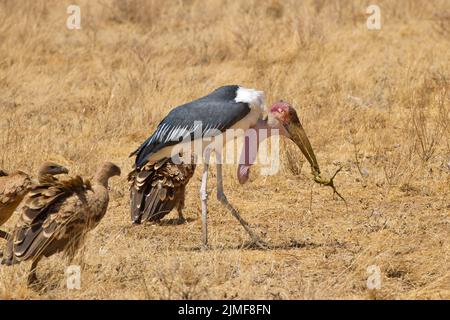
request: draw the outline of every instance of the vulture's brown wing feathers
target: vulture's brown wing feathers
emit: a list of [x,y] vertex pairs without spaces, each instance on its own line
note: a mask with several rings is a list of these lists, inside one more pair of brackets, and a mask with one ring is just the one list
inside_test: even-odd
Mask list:
[[156,221],[161,219],[171,211],[177,204],[178,198],[174,196],[175,191],[174,188],[163,184],[165,181],[156,181],[156,185],[150,184],[147,187],[146,194],[148,195],[146,200],[144,204],[144,208],[142,211],[142,219],[145,221]]
[[133,223],[140,223],[142,220],[147,221],[157,221],[161,219],[177,206],[184,204],[185,187],[194,173],[195,169],[195,164],[174,164],[171,159],[165,158],[153,164],[147,164],[139,170],[134,170],[129,174],[128,178],[130,185],[131,207],[131,217]]
[[76,177],[64,182],[56,181],[49,183],[40,185],[31,190],[25,199],[20,220],[15,229],[12,237],[8,243],[3,263],[10,264],[30,259],[31,258],[35,259],[41,256],[49,256],[57,252],[62,251],[72,244],[77,245],[86,223],[87,216],[79,213],[86,210],[86,192],[91,188],[89,182],[85,181],[80,177]]

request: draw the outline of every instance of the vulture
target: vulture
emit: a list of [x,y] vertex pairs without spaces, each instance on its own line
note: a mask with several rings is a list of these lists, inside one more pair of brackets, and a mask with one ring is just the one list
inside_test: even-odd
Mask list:
[[25,261],[33,261],[28,278],[28,286],[37,283],[36,268],[42,257],[47,257],[62,251],[71,261],[80,247],[87,232],[95,228],[106,213],[109,201],[108,188],[108,182],[111,177],[120,175],[121,171],[119,167],[112,163],[106,162],[99,167],[92,182],[79,176],[62,181],[55,180],[42,183],[36,186],[26,195],[22,209],[20,219],[8,241],[2,264],[9,265],[15,264]]
[[130,184],[131,202],[131,218],[133,224],[139,224],[143,221],[158,221],[171,212],[172,209],[176,208],[179,216],[179,222],[185,222],[182,212],[184,207],[185,195],[185,188],[194,173],[196,165],[192,162],[191,164],[176,164],[169,158],[164,158],[154,163],[148,163],[138,170],[135,166],[128,176],[128,180]]
[[[9,175],[5,172],[0,170],[0,226],[9,220],[15,210],[32,187],[36,184],[29,175],[21,171],[17,171]],[[55,175],[63,174],[67,174],[68,170],[64,167],[51,162],[45,162],[40,168],[38,172],[38,182],[43,183],[56,180]],[[7,238],[8,234],[5,232],[0,230],[0,238]]]

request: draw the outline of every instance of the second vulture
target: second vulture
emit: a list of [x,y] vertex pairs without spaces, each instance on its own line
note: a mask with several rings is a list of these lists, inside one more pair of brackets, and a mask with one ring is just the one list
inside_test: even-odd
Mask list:
[[10,265],[26,261],[33,261],[27,283],[31,285],[37,282],[36,271],[37,265],[43,256],[48,257],[59,252],[64,252],[71,260],[80,246],[87,232],[95,228],[106,213],[109,201],[108,188],[108,182],[111,177],[121,175],[120,167],[108,162],[100,166],[92,182],[78,176],[64,181],[47,181],[33,188],[25,198],[19,221],[8,241],[2,264]]

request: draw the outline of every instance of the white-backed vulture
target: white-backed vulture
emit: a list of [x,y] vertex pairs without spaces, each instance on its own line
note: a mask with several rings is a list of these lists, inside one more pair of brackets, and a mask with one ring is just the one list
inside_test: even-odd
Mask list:
[[27,283],[31,285],[37,282],[36,269],[38,263],[43,256],[48,257],[59,252],[64,252],[71,261],[80,246],[86,233],[96,227],[105,214],[107,209],[109,200],[108,189],[108,182],[110,177],[120,175],[120,167],[108,162],[100,166],[91,182],[78,176],[64,181],[50,181],[39,185],[33,188],[24,199],[24,204],[21,210],[21,217],[8,242],[2,263],[8,265],[14,264],[24,261],[33,261]]
[[176,164],[169,158],[165,158],[153,164],[148,163],[139,170],[135,169],[129,173],[128,178],[130,185],[131,207],[131,219],[134,224],[138,224],[142,221],[158,221],[176,207],[179,215],[179,222],[185,221],[182,212],[184,207],[185,195],[185,187],[194,173],[196,167],[195,163],[189,164]]
[[[9,175],[3,171],[0,175],[0,226],[4,224],[12,215],[25,196],[35,184],[29,175],[21,171],[17,171]],[[54,163],[46,162],[40,168],[38,172],[38,179],[39,183],[42,183],[56,180],[55,175],[68,173],[68,170],[64,167]],[[0,230],[0,238],[6,238],[8,236],[6,232]]]

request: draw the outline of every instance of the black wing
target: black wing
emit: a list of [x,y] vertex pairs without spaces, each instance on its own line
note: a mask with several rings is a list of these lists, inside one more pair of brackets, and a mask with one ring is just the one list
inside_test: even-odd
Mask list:
[[235,102],[236,93],[239,87],[237,86],[226,86],[218,89],[206,96],[192,102],[176,107],[161,121],[156,130],[132,155],[137,155],[136,160],[136,169],[142,167],[146,162],[149,156],[157,152],[165,147],[174,145],[187,138],[194,139],[196,130],[201,130],[201,137],[208,137],[217,135],[218,131],[223,132],[245,117],[251,110],[247,103]]

